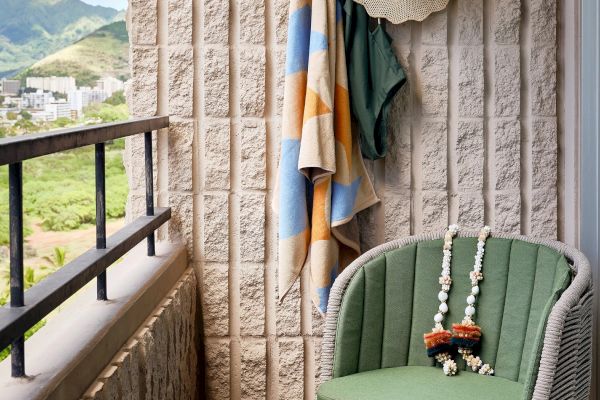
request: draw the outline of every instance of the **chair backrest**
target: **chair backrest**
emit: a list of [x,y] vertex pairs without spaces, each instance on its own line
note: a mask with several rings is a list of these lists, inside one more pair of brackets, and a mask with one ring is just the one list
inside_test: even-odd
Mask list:
[[[359,269],[350,281],[343,298],[337,322],[333,369],[333,378],[375,369],[404,366],[428,366],[433,364],[424,349],[423,334],[430,331],[439,305],[437,297],[442,258],[442,240],[427,240],[385,252]],[[481,359],[494,367],[497,376],[531,385],[535,383],[547,317],[556,301],[571,281],[571,268],[563,255],[548,247],[515,239],[491,238],[486,243],[483,266],[484,278],[480,285],[481,290],[477,305],[476,321],[482,328]],[[445,321],[447,327],[462,320],[470,287],[469,273],[473,266],[477,239],[473,237],[455,238],[452,253],[452,273],[453,283],[448,300],[449,310]]]

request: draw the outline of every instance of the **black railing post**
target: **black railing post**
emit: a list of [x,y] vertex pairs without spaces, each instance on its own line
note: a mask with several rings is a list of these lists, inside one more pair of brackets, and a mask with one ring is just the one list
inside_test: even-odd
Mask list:
[[[146,189],[146,216],[154,216],[153,184],[153,167],[152,144],[152,132],[145,132],[144,136],[145,142],[145,167]],[[147,252],[148,256],[155,256],[155,237],[153,231],[147,238]]]
[[[105,143],[99,143],[95,145],[95,167],[96,189],[96,249],[106,249],[106,205],[105,182]],[[97,276],[97,300],[107,300],[107,290],[106,271],[104,271]]]
[[[9,165],[9,197],[10,241],[10,307],[24,307],[24,281],[23,258],[23,208],[22,185],[22,163],[19,162]],[[24,337],[22,336],[12,341],[11,354],[11,373],[13,377],[23,377],[25,373],[24,346]]]

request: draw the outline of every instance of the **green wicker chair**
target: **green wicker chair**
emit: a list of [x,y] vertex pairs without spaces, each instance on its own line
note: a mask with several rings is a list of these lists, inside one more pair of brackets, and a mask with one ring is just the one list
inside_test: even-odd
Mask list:
[[[592,314],[592,289],[590,264],[580,252],[562,243],[493,232],[486,245],[483,268],[484,274],[475,317],[483,332],[479,356],[494,367],[497,375],[490,377],[467,371],[462,360],[458,361],[460,374],[449,378],[426,356],[422,334],[430,330],[439,304],[437,296],[442,253],[443,233],[416,236],[384,244],[366,253],[349,266],[337,279],[331,290],[321,356],[322,380],[317,396],[318,400],[357,400],[484,399],[489,400],[512,399],[588,399],[591,379]],[[461,233],[454,241],[452,261],[453,284],[448,301],[449,312],[445,320],[447,325],[462,320],[466,296],[470,290],[469,274],[476,249],[477,232]]]

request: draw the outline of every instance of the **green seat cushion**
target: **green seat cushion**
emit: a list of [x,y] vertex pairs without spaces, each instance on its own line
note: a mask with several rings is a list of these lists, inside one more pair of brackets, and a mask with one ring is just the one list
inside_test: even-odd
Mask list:
[[[431,330],[439,304],[437,297],[442,259],[442,239],[417,243],[387,252],[367,263],[353,277],[343,298],[337,325],[333,377],[336,378],[377,369],[410,366],[432,367],[432,360],[427,356],[423,342],[423,334]],[[483,361],[493,366],[497,377],[520,383],[526,386],[524,398],[528,398],[535,383],[547,318],[553,306],[571,280],[570,267],[565,257],[549,247],[522,241],[490,237],[486,244],[483,264],[484,280],[480,283],[481,293],[478,297],[475,318],[483,333],[480,354]],[[449,311],[445,319],[447,327],[463,318],[470,287],[469,272],[473,269],[477,238],[456,238],[453,245],[452,272],[453,283],[448,299]],[[464,361],[459,360],[459,369],[465,369]]]
[[320,387],[317,396],[317,400],[429,400],[433,399],[456,400],[475,399],[498,400],[512,400],[521,398],[524,388],[523,384],[499,377],[483,376],[472,372],[464,371],[453,377],[446,377],[440,368],[428,367],[409,366],[407,367],[387,368],[359,373],[336,379],[323,383]]

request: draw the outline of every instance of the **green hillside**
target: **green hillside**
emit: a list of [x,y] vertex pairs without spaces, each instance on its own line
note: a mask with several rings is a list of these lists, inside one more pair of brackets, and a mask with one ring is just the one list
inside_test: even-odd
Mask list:
[[43,59],[20,73],[18,77],[22,79],[28,76],[75,76],[78,86],[93,86],[96,80],[103,76],[113,76],[124,80],[128,78],[129,71],[128,66],[128,37],[125,21],[118,21],[102,27],[79,41]]
[[111,8],[89,5],[79,0],[1,0],[0,41],[0,77],[9,76],[22,69],[93,32],[93,31],[122,17],[122,13]]

